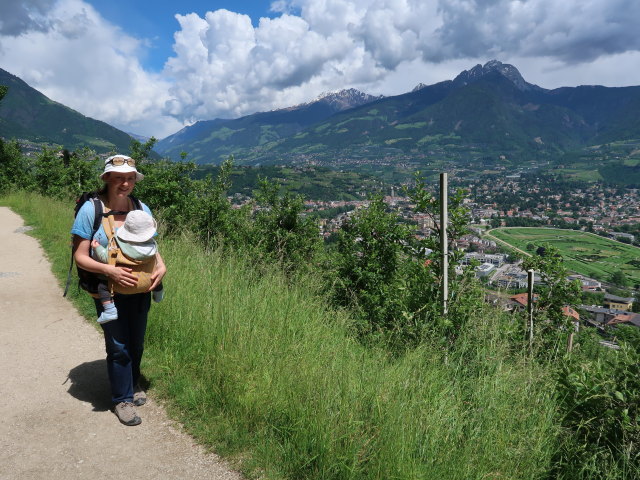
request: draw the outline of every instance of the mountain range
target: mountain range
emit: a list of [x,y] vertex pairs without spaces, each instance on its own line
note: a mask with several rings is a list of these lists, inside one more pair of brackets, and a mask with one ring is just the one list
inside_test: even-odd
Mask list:
[[199,163],[217,163],[232,153],[239,164],[280,164],[298,160],[305,162],[367,161],[414,158],[465,156],[523,159],[556,157],[562,153],[601,143],[640,138],[640,86],[614,88],[599,86],[566,87],[549,90],[527,82],[514,66],[493,60],[462,72],[454,79],[427,86],[422,83],[406,94],[387,97],[373,97],[351,90],[336,95],[359,99],[338,109],[324,99],[307,104],[271,112],[259,113],[232,120],[217,120],[198,122],[159,142],[156,149],[161,154],[178,160],[180,152],[187,152],[189,158]]
[[[351,89],[323,95],[305,104],[236,118],[200,121],[158,142],[154,150],[163,156],[179,161],[184,151],[189,159],[201,164],[218,163],[233,154],[237,164],[335,163],[382,162],[402,162],[408,159],[458,161],[475,158],[504,159],[513,163],[528,159],[553,159],[585,147],[640,138],[640,86],[614,88],[601,86],[586,86],[546,89],[527,82],[514,66],[493,60],[460,73],[456,78],[431,85],[420,84],[406,94],[386,97],[374,96]],[[48,98],[18,78],[0,69],[0,85],[9,85],[9,92],[0,105],[0,135],[5,138],[17,138],[57,144],[72,149],[88,146],[98,151],[127,150],[132,136],[101,122],[84,116]]]
[[354,89],[349,89],[338,92],[323,94],[313,101],[296,106],[265,112],[257,113],[239,118],[226,120],[220,119],[197,122],[158,142],[155,148],[157,152],[174,160],[179,160],[183,151],[188,153],[188,158],[199,163],[217,163],[231,155],[244,156],[244,152],[261,150],[297,134],[301,131],[329,118],[335,114],[382,98],[369,95]]

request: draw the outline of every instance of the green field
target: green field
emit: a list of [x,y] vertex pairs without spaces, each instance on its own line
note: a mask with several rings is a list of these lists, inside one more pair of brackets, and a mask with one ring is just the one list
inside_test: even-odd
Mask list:
[[537,246],[547,243],[559,249],[569,270],[605,281],[616,271],[622,270],[633,283],[640,283],[640,248],[618,242],[580,231],[546,228],[516,227],[512,228],[501,228],[490,231],[491,235],[525,252],[527,244],[532,243]]

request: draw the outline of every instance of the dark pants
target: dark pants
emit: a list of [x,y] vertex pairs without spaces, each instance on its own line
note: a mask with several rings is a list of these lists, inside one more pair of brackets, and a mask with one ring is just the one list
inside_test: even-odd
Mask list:
[[[140,377],[140,365],[144,348],[144,340],[151,295],[147,293],[130,295],[121,295],[117,293],[114,297],[115,305],[118,311],[118,319],[101,325],[104,333],[107,356],[107,366],[112,395],[112,400],[114,404],[133,401],[133,390]],[[95,299],[98,316],[102,311],[101,300]]]

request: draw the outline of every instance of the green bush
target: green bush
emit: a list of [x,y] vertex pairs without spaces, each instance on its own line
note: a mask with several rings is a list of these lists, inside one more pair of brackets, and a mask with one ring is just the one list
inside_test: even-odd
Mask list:
[[321,246],[318,225],[314,220],[303,216],[304,208],[304,203],[302,195],[294,195],[289,192],[279,195],[280,185],[261,178],[255,197],[257,207],[253,224],[252,241],[259,251],[281,263],[286,269],[291,270],[310,263],[314,260]]
[[559,478],[603,478],[634,479],[640,477],[640,400],[638,396],[640,389],[640,344],[637,327],[622,327],[619,334],[620,350],[609,350],[599,345],[598,340],[587,333],[582,336],[582,351],[566,359],[558,373],[557,391],[560,409],[559,416],[563,431],[561,448],[557,461],[557,470]]
[[406,243],[412,231],[400,222],[396,213],[386,211],[386,205],[380,196],[372,200],[368,208],[364,208],[356,212],[340,229],[334,252],[335,283],[333,289],[335,300],[339,305],[355,309],[364,321],[363,328],[368,329],[390,328],[401,317],[404,310],[403,280],[400,275],[401,267],[406,257],[404,253]]

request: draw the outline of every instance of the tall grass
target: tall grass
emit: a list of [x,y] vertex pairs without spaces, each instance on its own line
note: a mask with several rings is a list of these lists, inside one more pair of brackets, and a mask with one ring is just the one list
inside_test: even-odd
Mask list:
[[[167,401],[171,411],[199,441],[236,460],[248,476],[264,478],[319,479],[543,479],[549,470],[557,435],[553,420],[555,405],[552,382],[540,367],[509,349],[502,326],[509,320],[490,310],[468,321],[454,348],[443,349],[437,343],[425,344],[396,359],[381,349],[363,346],[349,336],[349,314],[328,308],[310,275],[288,280],[276,267],[259,267],[250,259],[237,254],[205,251],[188,238],[172,238],[161,242],[161,250],[168,266],[165,301],[152,308],[143,368],[155,391]],[[36,236],[52,239],[42,243],[53,261],[55,273],[67,275],[70,207],[32,196],[25,200],[16,196],[3,199],[36,226]]]

